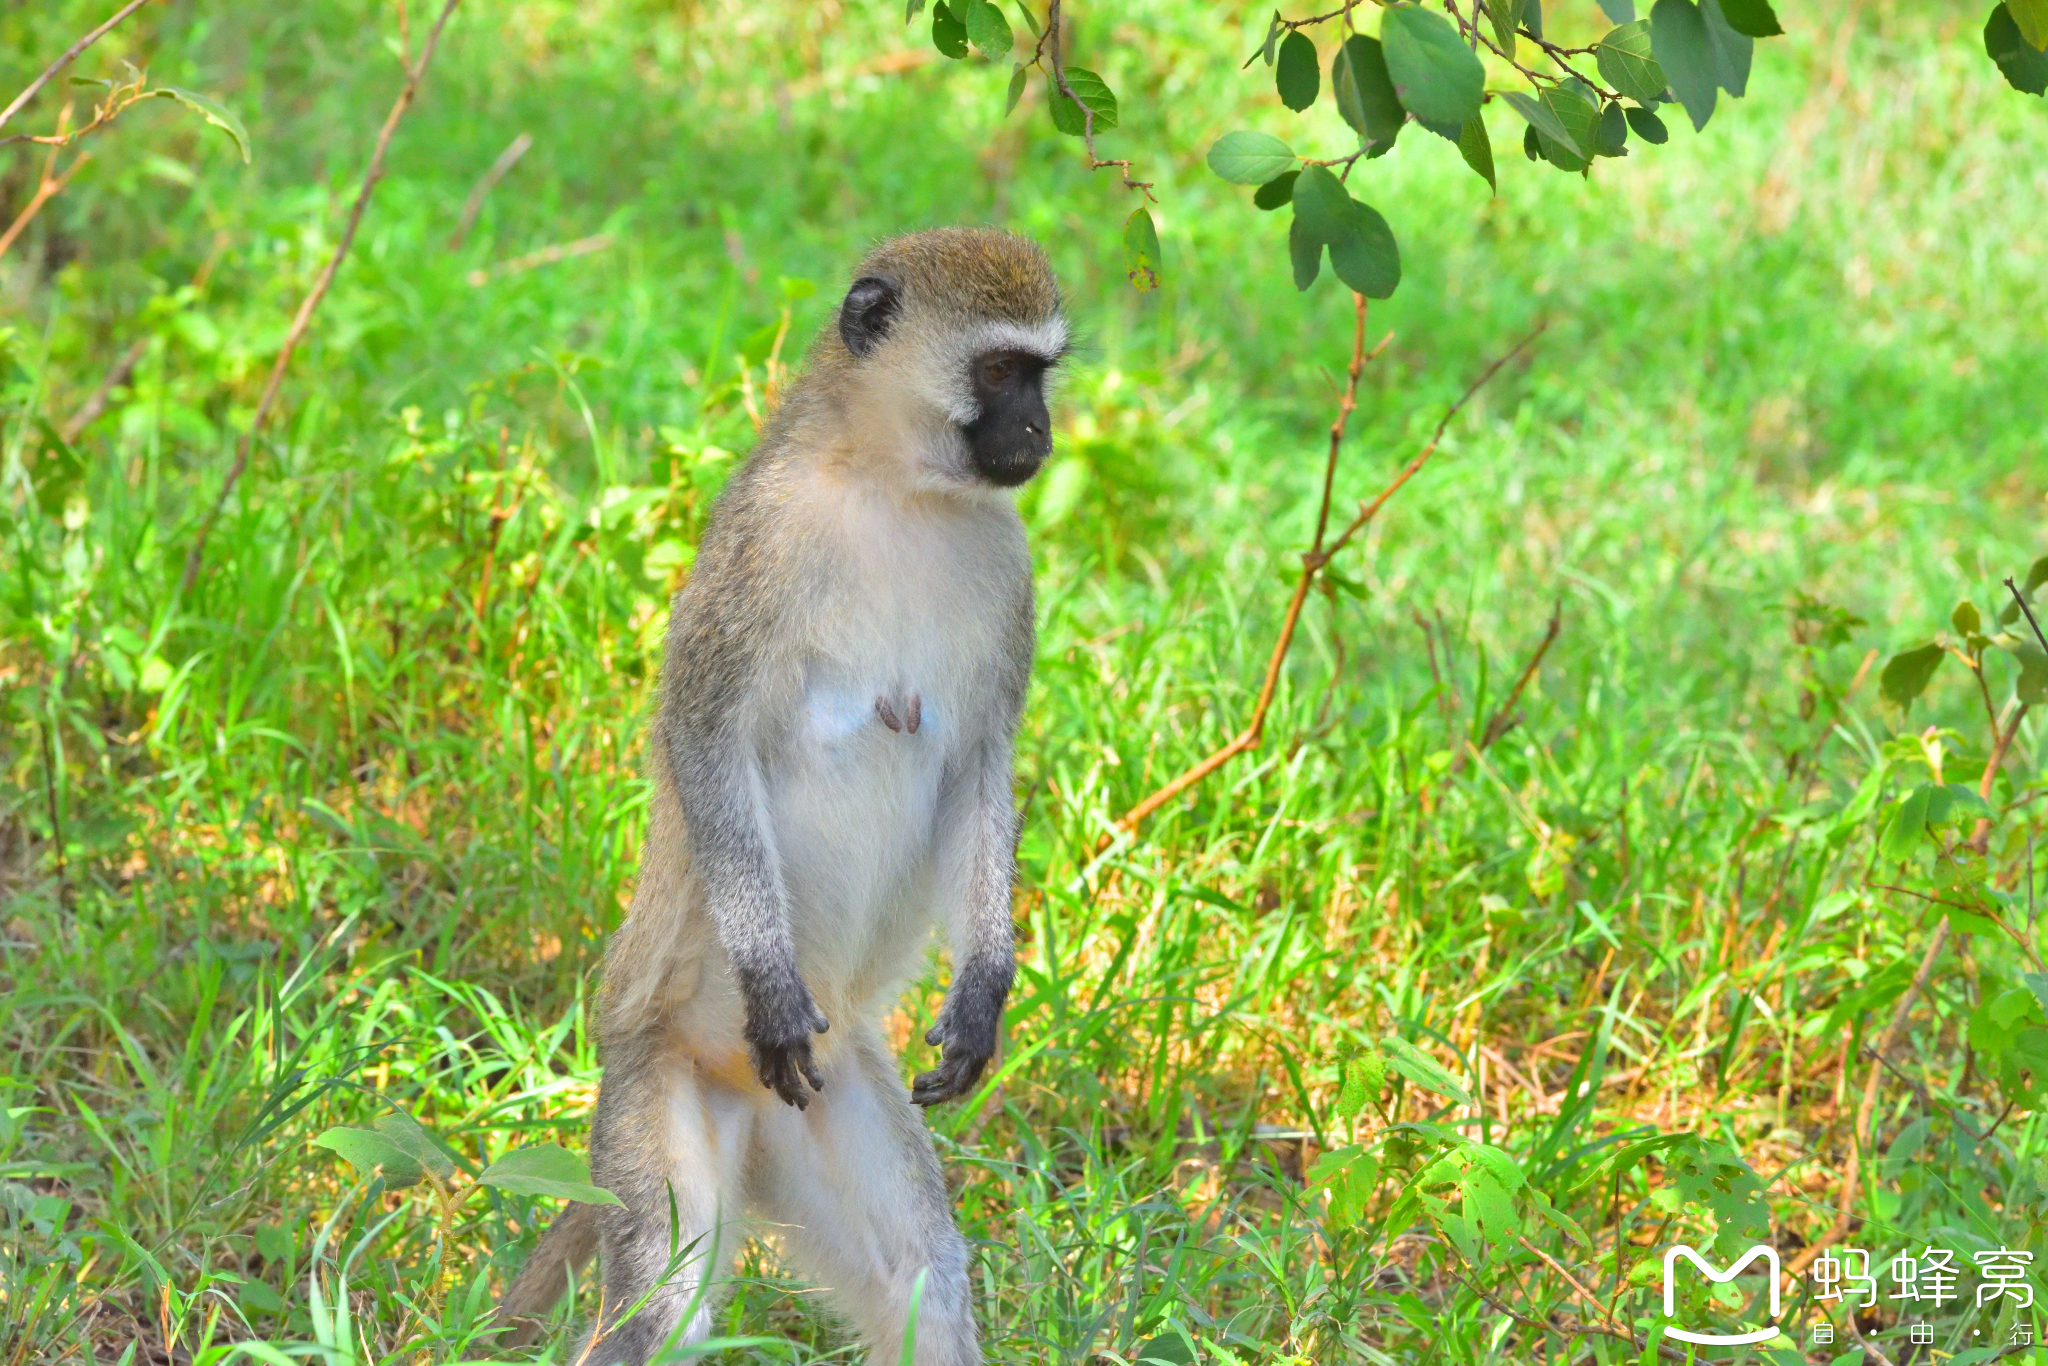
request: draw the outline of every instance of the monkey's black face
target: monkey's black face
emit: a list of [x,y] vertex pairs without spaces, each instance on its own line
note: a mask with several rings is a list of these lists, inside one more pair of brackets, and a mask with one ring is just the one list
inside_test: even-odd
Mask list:
[[1033,477],[1051,451],[1050,419],[1044,393],[1044,380],[1048,365],[1042,357],[1023,351],[1002,350],[985,353],[972,361],[970,382],[978,407],[978,417],[963,426],[972,466],[980,477],[1000,487],[1015,487]]

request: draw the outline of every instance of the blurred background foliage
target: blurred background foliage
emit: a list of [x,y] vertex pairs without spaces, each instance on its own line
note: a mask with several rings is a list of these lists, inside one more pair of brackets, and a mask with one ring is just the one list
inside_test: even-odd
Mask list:
[[[2043,732],[2024,717],[2000,773],[1970,921],[1908,995],[1950,882],[1879,856],[1890,800],[1921,781],[1976,784],[2019,677],[2007,653],[1941,672],[1907,711],[1879,700],[1879,662],[1938,636],[1963,648],[1958,599],[1994,618],[2047,544],[2043,113],[1985,62],[1973,7],[1885,0],[1790,5],[1743,102],[1591,176],[1507,174],[1496,198],[1436,139],[1361,168],[1405,249],[1339,475],[1340,500],[1377,490],[1490,358],[1546,318],[1539,346],[1486,387],[1310,608],[1260,754],[1225,770],[1099,861],[1104,823],[1237,728],[1308,537],[1353,305],[1332,278],[1298,296],[1284,266],[1284,226],[1199,163],[1218,133],[1285,118],[1251,51],[1265,14],[1177,0],[1070,9],[1071,45],[1124,99],[1104,146],[1156,182],[1164,287],[1130,291],[1120,242],[1131,197],[1053,130],[1038,88],[1005,118],[1006,66],[942,60],[894,5],[501,1],[460,8],[190,595],[176,582],[299,300],[329,253],[426,16],[353,0],[232,7],[166,0],[88,51],[72,74],[111,79],[124,59],[234,110],[255,154],[168,100],[127,111],[0,260],[0,829],[5,1117],[0,1129],[0,1358],[187,1361],[303,1343],[328,1363],[455,1354],[553,1206],[493,1191],[444,1218],[423,1193],[364,1188],[308,1138],[400,1105],[475,1166],[534,1136],[578,1146],[598,1067],[579,1007],[629,892],[646,799],[636,751],[669,589],[685,575],[706,508],[869,241],[931,223],[1002,223],[1047,244],[1084,345],[1063,386],[1055,461],[1022,498],[1038,556],[1042,652],[1024,740],[1020,976],[1001,1085],[934,1118],[974,1238],[989,1354],[1000,1361],[1128,1362],[1140,1348],[1240,1362],[1636,1360],[1660,1319],[1656,1248],[1773,1235],[1789,1260],[1835,1223],[1867,1060],[1898,1000],[1911,1004],[1850,1192],[1857,1246],[2039,1247],[2043,1148],[2025,1051]],[[760,1361],[844,1356],[838,1335],[780,1275],[771,1240],[751,1248],[725,1324]],[[107,7],[57,0],[0,13],[0,93],[18,90]],[[1474,751],[1559,601],[1565,623],[1502,737]],[[0,148],[7,219],[35,192],[43,152]],[[1951,1350],[2019,1324],[2011,1305],[1940,1320]],[[449,246],[478,177],[523,133],[532,142]],[[46,132],[83,88],[55,85],[8,130]],[[945,981],[937,960],[893,1026],[907,1045]],[[1742,1317],[1741,1297],[1696,1289],[1688,1313]],[[1851,1325],[1896,1344],[1905,1324],[1889,1305]],[[1788,1323],[1831,1312],[1796,1286]]]

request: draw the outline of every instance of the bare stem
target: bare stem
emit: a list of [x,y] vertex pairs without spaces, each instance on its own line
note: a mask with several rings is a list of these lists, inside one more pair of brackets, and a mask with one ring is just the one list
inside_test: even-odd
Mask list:
[[201,569],[206,543],[232,491],[247,466],[254,443],[276,403],[285,375],[295,352],[351,246],[370,199],[383,174],[385,156],[397,128],[409,108],[432,57],[444,26],[461,0],[448,0],[427,36],[417,61],[407,69],[407,78],[382,127],[360,189],[340,239],[295,314],[255,412],[243,436],[220,491],[203,520],[183,568],[178,591],[181,598],[191,590]]
[[1307,597],[1321,569],[1423,466],[1435,452],[1451,420],[1505,364],[1537,338],[1549,324],[1542,324],[1488,366],[1448,410],[1425,446],[1374,499],[1361,504],[1359,512],[1332,543],[1324,544],[1338,449],[1350,414],[1355,408],[1355,390],[1364,364],[1386,344],[1368,354],[1364,346],[1366,306],[1363,296],[1357,296],[1356,325],[1347,385],[1331,428],[1330,447],[1314,543],[1303,555],[1303,568],[1292,594],[1250,718],[1236,736],[1132,807],[1095,846],[1098,855],[1119,835],[1131,832],[1157,810],[1237,756],[1258,746]]

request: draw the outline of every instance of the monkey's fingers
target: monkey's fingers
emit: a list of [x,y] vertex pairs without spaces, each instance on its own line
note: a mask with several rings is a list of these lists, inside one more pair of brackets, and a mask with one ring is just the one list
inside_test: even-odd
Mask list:
[[809,1096],[788,1053],[784,1050],[763,1048],[757,1050],[754,1058],[757,1075],[765,1088],[771,1090],[783,1101],[801,1110],[807,1107]]
[[912,1092],[913,1103],[928,1106],[966,1094],[978,1081],[988,1059],[982,1057],[955,1053],[944,1057],[938,1068],[920,1075],[914,1080]]

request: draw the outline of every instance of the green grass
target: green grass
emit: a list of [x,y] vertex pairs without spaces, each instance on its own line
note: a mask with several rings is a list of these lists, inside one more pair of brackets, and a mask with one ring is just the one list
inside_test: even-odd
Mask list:
[[[1353,182],[1401,235],[1407,279],[1369,324],[1395,341],[1367,373],[1337,485],[1341,508],[1381,486],[1482,366],[1543,318],[1550,331],[1480,395],[1310,606],[1261,748],[1094,861],[1104,824],[1243,723],[1308,533],[1351,320],[1335,282],[1292,290],[1279,221],[1203,170],[1198,154],[1230,126],[1283,126],[1234,8],[1162,1],[1080,10],[1077,42],[1127,107],[1107,145],[1157,182],[1167,288],[1131,294],[1117,243],[1129,197],[1027,106],[1001,120],[1002,70],[937,62],[882,72],[874,58],[923,41],[883,7],[521,3],[461,12],[191,597],[176,578],[296,304],[335,236],[396,81],[393,14],[365,4],[151,8],[83,63],[99,76],[123,53],[243,114],[257,159],[162,101],[131,112],[1,264],[0,548],[0,973],[0,1361],[226,1356],[228,1343],[320,1344],[318,1360],[450,1360],[555,1206],[466,1187],[479,1164],[535,1139],[579,1148],[599,1065],[581,1007],[631,888],[646,799],[638,748],[668,590],[751,420],[784,308],[794,357],[874,236],[934,223],[1000,221],[1048,244],[1085,345],[1064,390],[1055,463],[1023,498],[1039,569],[1041,652],[1021,749],[1020,971],[1000,1088],[932,1116],[970,1237],[993,1360],[1115,1362],[1177,1323],[1217,1362],[1635,1362],[1639,1348],[1534,1326],[1591,1313],[1523,1244],[1458,1242],[1485,1192],[1430,1184],[1483,1141],[1513,1159],[1529,1239],[1644,1330],[1659,1322],[1657,1250],[1672,1240],[1746,1245],[1755,1202],[1717,1223],[1692,1180],[1717,1155],[1758,1171],[1786,1255],[1832,1224],[1866,1063],[1942,909],[1873,882],[1956,896],[1876,858],[1882,807],[1841,815],[1873,772],[1892,797],[1929,776],[1913,734],[1946,726],[1945,776],[1975,785],[1988,747],[1982,702],[1953,659],[1907,717],[1877,700],[1877,667],[2048,551],[2048,409],[2039,389],[2041,106],[2007,91],[1977,45],[1974,10],[1874,2],[1792,15],[1742,103],[1585,181],[1505,158],[1499,198],[1420,132]],[[2026,875],[2048,738],[2029,718],[1999,784],[1989,875],[2016,936],[1980,920],[1948,944],[1884,1078],[1853,1245],[2047,1248],[2038,1096],[1978,1020],[2037,969]],[[466,1164],[446,1219],[428,1190],[366,1191],[311,1136],[398,1105],[430,1124]],[[726,1323],[750,1360],[848,1359],[842,1338],[757,1245]],[[1471,1103],[1410,1081],[1346,1119],[1340,1057],[1393,1034],[1449,1067]],[[68,1],[0,16],[7,94],[100,15]],[[142,339],[134,380],[82,438],[75,486],[45,438]],[[475,177],[518,131],[535,139],[458,251],[443,245]],[[1565,625],[1502,740],[1469,752],[1560,601]],[[1303,1173],[1357,1137],[1387,1165],[1346,1207]],[[471,271],[604,231],[608,250],[472,285]],[[1803,640],[1796,604],[1810,597],[1863,618],[1840,644]],[[1950,1351],[2014,1319],[1951,1309],[1935,1318]],[[895,1031],[920,1034],[946,978],[937,958]],[[1586,1246],[1532,1214],[1532,1191],[1585,1227]],[[15,146],[0,184],[18,205],[35,162]],[[1908,1360],[1891,1303],[1862,1327]],[[1626,1145],[1659,1133],[1701,1137],[1656,1155]],[[1988,684],[2002,706],[2014,669],[1995,651]]]

